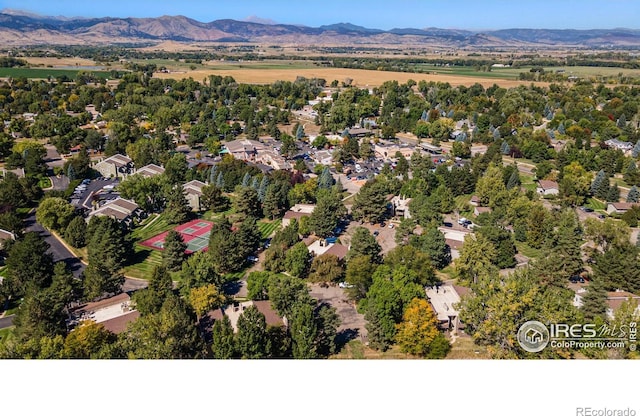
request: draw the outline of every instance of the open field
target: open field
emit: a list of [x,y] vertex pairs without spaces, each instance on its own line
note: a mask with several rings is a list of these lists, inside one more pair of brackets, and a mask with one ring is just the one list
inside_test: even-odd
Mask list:
[[[496,79],[517,80],[520,73],[528,73],[532,67],[502,68],[492,68],[491,72],[487,72],[479,71],[471,67],[454,66],[446,67],[427,64],[417,64],[416,67],[424,71],[428,71],[436,74],[456,76],[475,77]],[[627,69],[615,67],[568,66],[566,67],[545,67],[544,71],[552,73],[563,70],[566,76],[590,77],[601,76],[615,76],[621,73],[627,76],[640,76],[640,69]]]
[[257,67],[249,63],[225,65],[208,68],[201,66],[195,70],[187,70],[170,73],[155,73],[154,77],[166,79],[181,79],[190,77],[199,82],[211,75],[230,76],[240,83],[257,84],[269,84],[279,80],[293,81],[299,76],[307,78],[322,78],[329,82],[336,80],[341,82],[348,78],[353,80],[352,84],[359,87],[377,87],[388,81],[396,80],[400,83],[405,83],[410,79],[417,82],[421,80],[448,83],[454,86],[464,85],[469,86],[478,83],[486,87],[496,84],[506,88],[521,85],[530,85],[531,81],[518,81],[514,79],[504,79],[488,77],[452,75],[409,73],[341,68],[302,68],[275,66],[268,66],[263,63],[257,63]]
[[77,57],[27,57],[23,58],[20,58],[25,60],[30,64],[36,66],[46,66],[50,65],[54,67],[62,67],[79,66],[83,67],[90,66],[95,66],[96,64],[93,60]]
[[[0,78],[5,77],[10,77],[15,78],[20,77],[40,79],[45,79],[50,76],[54,78],[66,76],[71,79],[75,78],[81,69],[76,70],[72,69],[37,68],[36,68],[0,68]],[[88,71],[100,78],[107,78],[111,77],[110,72],[104,71]]]

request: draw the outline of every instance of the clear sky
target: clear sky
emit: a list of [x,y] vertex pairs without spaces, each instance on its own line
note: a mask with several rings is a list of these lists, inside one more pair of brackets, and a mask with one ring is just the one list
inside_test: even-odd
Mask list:
[[304,0],[114,0],[107,1],[76,0],[0,0],[0,9],[7,8],[23,10],[45,15],[53,15],[95,17],[157,17],[163,15],[183,15],[204,22],[227,18],[239,20],[252,16],[273,20],[278,23],[299,24],[315,27],[326,24],[346,22],[377,29],[439,27],[477,30],[511,28],[588,29],[595,28],[640,28],[640,1],[636,0],[414,0],[367,0],[324,0],[320,1]]

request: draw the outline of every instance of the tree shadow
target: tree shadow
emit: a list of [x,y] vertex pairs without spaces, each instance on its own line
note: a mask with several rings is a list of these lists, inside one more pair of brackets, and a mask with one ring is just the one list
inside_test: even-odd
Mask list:
[[348,328],[341,331],[339,331],[336,337],[336,353],[339,353],[345,346],[349,342],[355,339],[359,339],[359,330],[352,328]]
[[234,296],[238,294],[243,285],[241,280],[236,280],[228,282],[227,282],[222,286],[222,290],[224,294],[230,296]]

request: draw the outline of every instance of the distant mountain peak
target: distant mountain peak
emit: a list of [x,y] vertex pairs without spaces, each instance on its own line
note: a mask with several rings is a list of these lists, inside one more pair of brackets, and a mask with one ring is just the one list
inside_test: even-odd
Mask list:
[[79,19],[84,19],[81,17],[76,17],[54,16],[47,16],[25,10],[17,9],[5,8],[0,10],[0,14],[3,14],[13,16],[19,16],[26,17],[34,19],[43,20],[56,20],[65,21]]
[[252,15],[249,16],[243,19],[244,22],[256,23],[260,24],[269,25],[275,25],[279,24],[275,21],[271,19],[262,18],[258,16]]

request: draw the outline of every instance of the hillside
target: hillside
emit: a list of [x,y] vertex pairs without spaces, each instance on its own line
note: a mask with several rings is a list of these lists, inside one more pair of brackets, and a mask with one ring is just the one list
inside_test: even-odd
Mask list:
[[508,29],[492,31],[476,32],[454,29],[424,28],[397,28],[387,31],[362,27],[349,23],[340,23],[316,27],[224,19],[205,23],[183,16],[162,16],[155,18],[77,18],[42,16],[7,9],[0,12],[0,41],[6,46],[17,46],[33,44],[105,44],[159,41],[200,42],[268,42],[272,44],[328,44],[343,45],[366,44],[387,44],[456,47],[499,47],[503,48],[528,46],[619,47],[640,47],[640,30],[625,29],[561,30],[539,29]]

